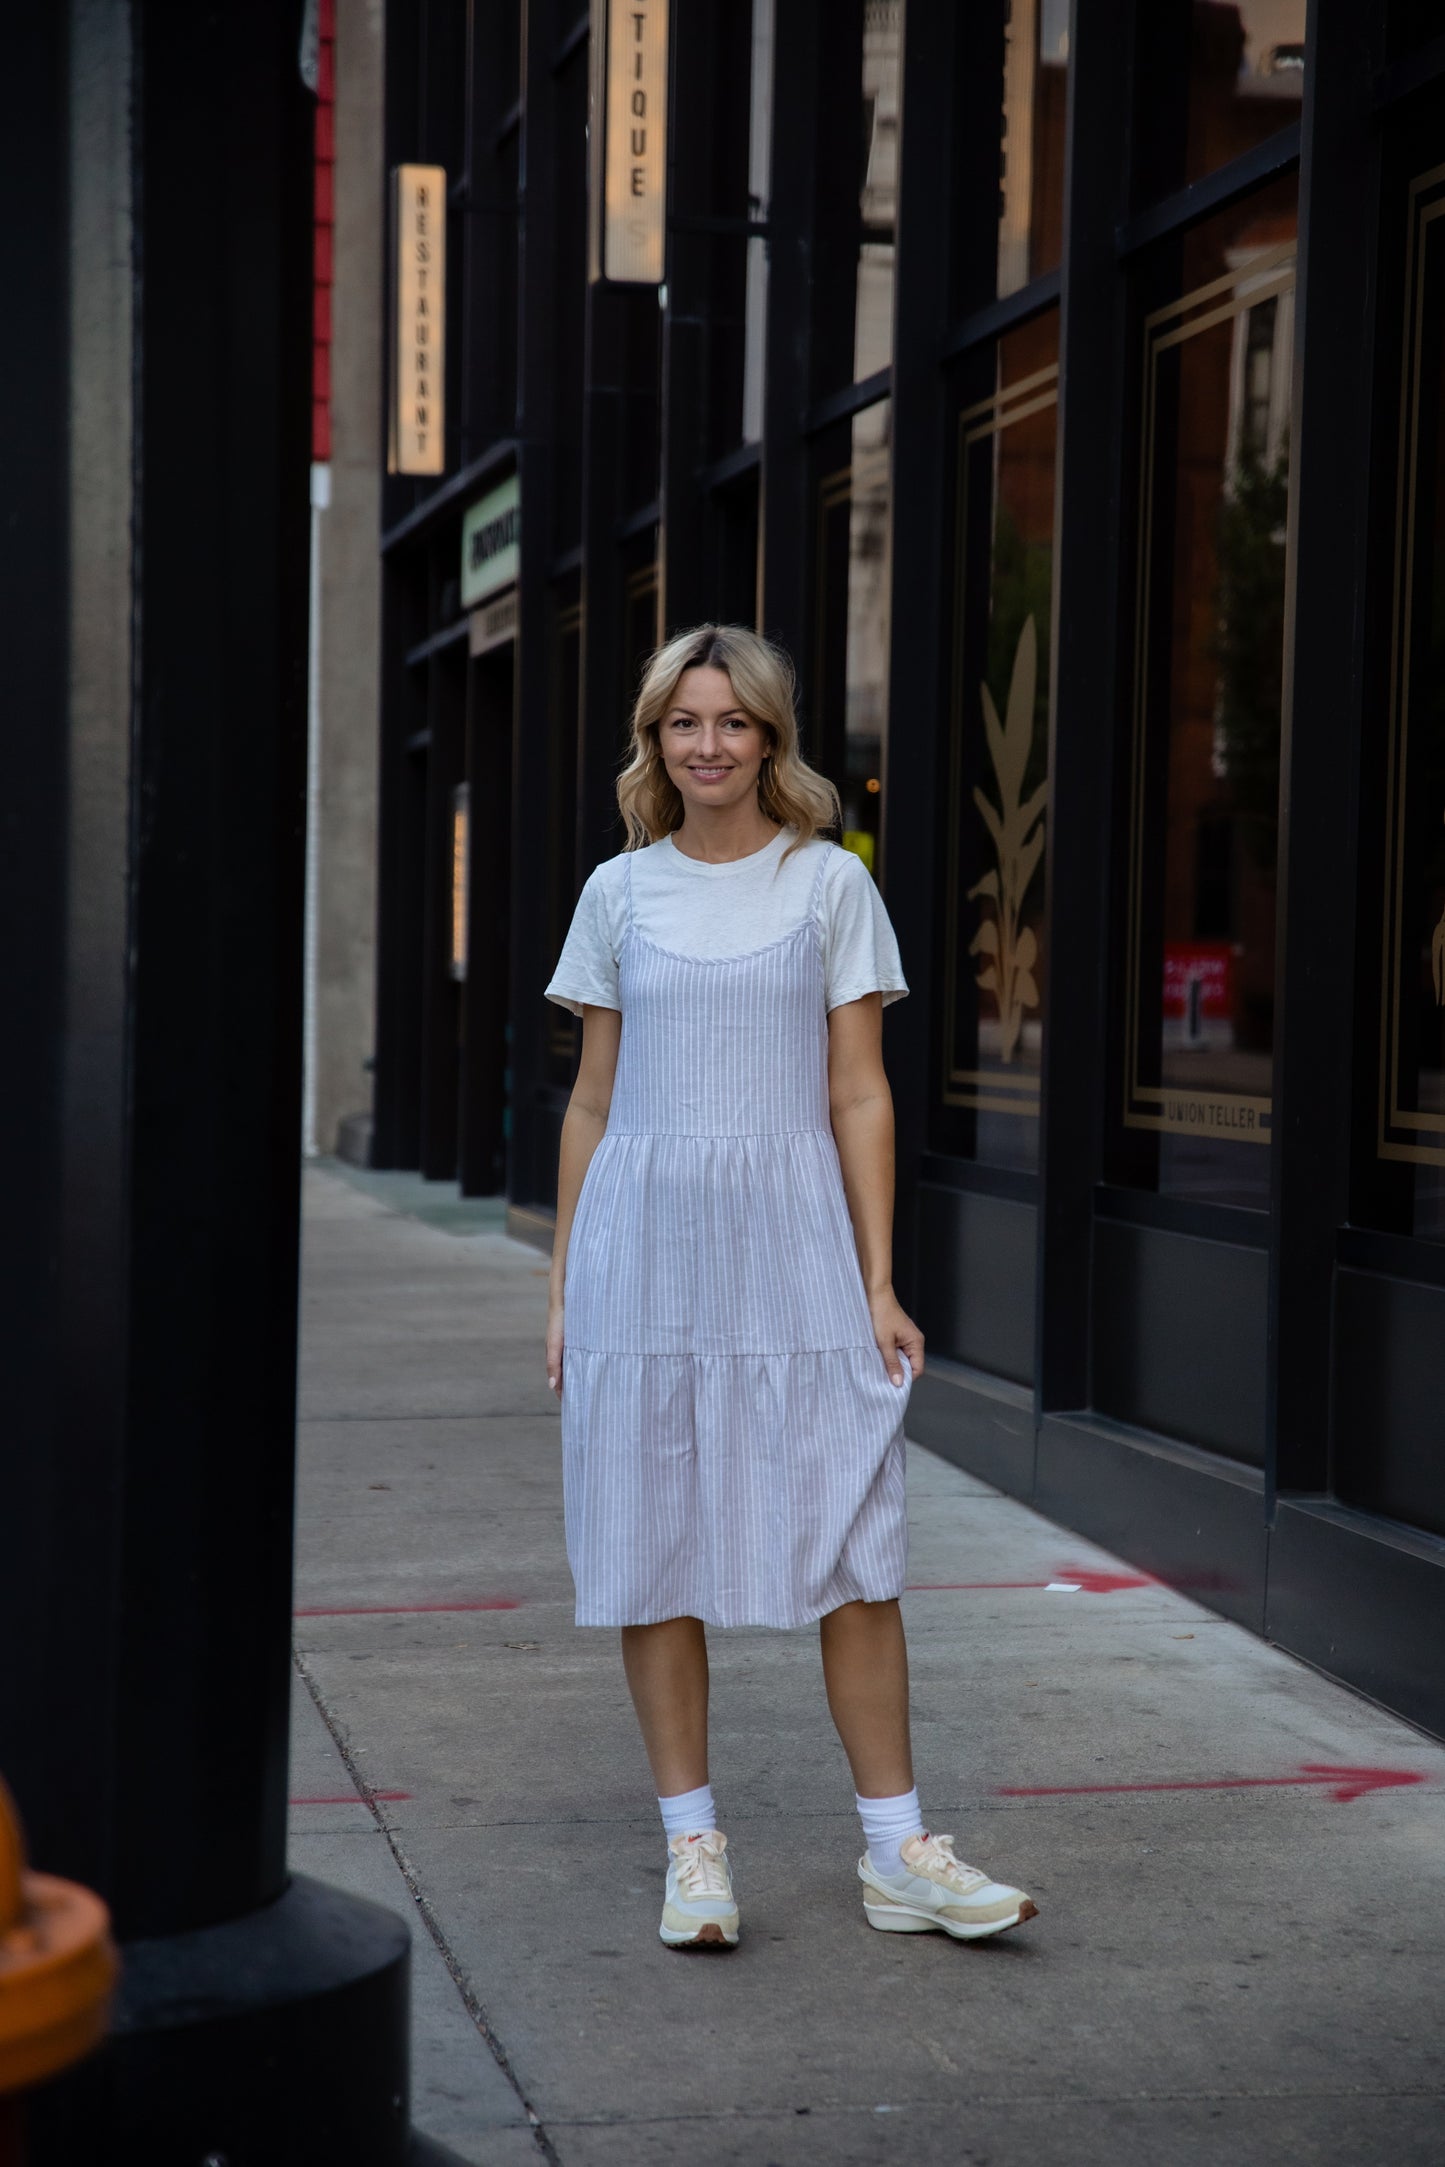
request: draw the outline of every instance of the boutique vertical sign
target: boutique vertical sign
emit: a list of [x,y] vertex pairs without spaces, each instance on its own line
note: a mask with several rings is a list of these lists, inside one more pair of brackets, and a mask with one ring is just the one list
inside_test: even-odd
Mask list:
[[402,164],[393,170],[393,323],[388,472],[413,475],[439,475],[444,467],[446,176],[443,167]]
[[591,276],[614,282],[658,285],[664,277],[665,251],[669,0],[593,0],[591,20],[592,53]]

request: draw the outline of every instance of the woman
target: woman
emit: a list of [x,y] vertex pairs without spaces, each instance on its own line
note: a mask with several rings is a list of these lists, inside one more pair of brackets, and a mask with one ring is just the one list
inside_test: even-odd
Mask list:
[[818,1619],[828,1704],[852,1769],[867,1850],[858,1865],[866,1917],[878,1929],[982,1938],[1034,1915],[1031,1900],[955,1860],[950,1839],[924,1829],[910,1759],[906,1649],[899,1607],[906,1557],[903,1415],[924,1342],[892,1291],[893,1121],[881,1054],[881,1007],[906,993],[891,925],[862,861],[819,836],[839,819],[836,792],[799,758],[790,666],[750,630],[708,625],[673,638],[649,662],[633,715],[631,756],[617,787],[629,843],[587,881],[547,996],[583,1016],[583,1056],[563,1127],[546,1355],[549,1383],[561,1395],[567,1537],[580,1625],[621,1627],[624,1668],[657,1787],[669,1856],[661,1939],[682,1948],[735,1945],[739,1917],[708,1775],[706,1626],[797,1626]]

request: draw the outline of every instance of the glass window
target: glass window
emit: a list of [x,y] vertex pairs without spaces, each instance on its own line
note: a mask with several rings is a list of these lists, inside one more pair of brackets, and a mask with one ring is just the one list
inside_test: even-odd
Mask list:
[[846,424],[847,462],[824,475],[819,488],[818,621],[815,684],[815,730],[810,753],[839,786],[843,810],[842,841],[877,874],[886,742],[889,647],[890,447],[891,403],[885,399],[863,410]]
[[993,387],[977,399],[966,373],[957,424],[953,690],[942,794],[943,928],[934,1121],[935,1148],[997,1165],[1031,1169],[1037,1165],[1041,1036],[1047,984],[1043,938],[1055,474],[1058,428],[1058,314],[1054,310],[1002,338],[984,363]]
[[1188,112],[1181,183],[1191,181],[1222,166],[1298,118],[1303,90],[1306,0],[1193,0],[1190,25]]
[[855,310],[853,379],[860,382],[891,363],[893,332],[894,244],[897,198],[901,70],[902,0],[866,0],[862,50],[862,169],[858,200],[860,220]]
[[[553,629],[549,694],[547,955],[559,955],[576,900],[576,866],[575,862],[582,612],[573,580],[565,592],[552,597]],[[571,1084],[579,1033],[575,1018],[550,1001],[546,1006],[548,1081],[565,1089]]]
[[1403,57],[1419,46],[1440,35],[1442,27],[1439,0],[1389,0],[1386,16],[1387,48],[1390,58]]
[[[766,221],[770,197],[774,32],[774,0],[753,0],[752,21],[748,171],[748,215],[753,220]],[[746,243],[743,386],[741,436],[744,442],[760,441],[763,431],[768,264],[767,241],[761,236],[752,236]]]
[[624,750],[632,712],[645,667],[659,643],[658,606],[659,588],[656,558],[656,530],[637,541],[627,555],[624,568],[623,682],[617,748],[619,758]]
[[1144,319],[1136,658],[1129,777],[1121,1179],[1170,1194],[1263,1209],[1268,1197],[1274,1000],[1276,883],[1295,259],[1293,178],[1242,202],[1172,246],[1179,269],[1159,274],[1180,293]]
[[1002,89],[997,294],[1008,295],[1059,265],[1062,259],[1063,184],[1068,52],[1068,0],[1006,0]]
[[1405,369],[1400,423],[1399,496],[1388,667],[1388,715],[1382,807],[1384,934],[1379,1024],[1377,1153],[1383,1163],[1370,1216],[1397,1231],[1445,1240],[1445,167],[1435,167],[1409,185],[1402,341]]

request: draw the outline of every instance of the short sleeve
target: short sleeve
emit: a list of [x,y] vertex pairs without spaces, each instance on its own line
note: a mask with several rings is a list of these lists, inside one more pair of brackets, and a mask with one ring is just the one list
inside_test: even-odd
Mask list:
[[885,1007],[908,993],[896,937],[878,888],[860,857],[841,848],[825,879],[823,902],[824,936],[825,1006],[829,1010],[875,991],[881,991]]
[[604,876],[605,868],[599,867],[591,874],[580,895],[554,975],[544,991],[546,997],[580,1017],[584,1004],[620,1010],[617,946]]

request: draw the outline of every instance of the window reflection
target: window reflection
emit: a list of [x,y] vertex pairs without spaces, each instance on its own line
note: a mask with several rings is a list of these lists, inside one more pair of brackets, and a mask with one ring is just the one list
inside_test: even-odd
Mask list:
[[860,228],[854,326],[854,381],[860,381],[888,365],[892,358],[894,266],[894,231],[896,218],[900,96],[902,0],[868,0],[864,12],[862,55],[862,170],[859,198]]
[[1055,471],[1058,412],[1058,316],[1053,311],[1001,340],[990,362],[995,386],[986,396],[964,404],[958,418],[954,676],[943,808],[945,885],[940,1015],[941,1070],[934,1126],[937,1149],[999,1165],[1031,1169],[1037,1164],[1041,1037],[1047,987],[1044,941],[1044,859],[1048,812],[1047,778]]
[[[550,952],[559,953],[575,902],[576,876],[575,860],[578,721],[581,685],[582,611],[572,582],[564,596],[554,596],[549,695],[547,939]],[[563,1086],[570,1084],[577,1039],[576,1019],[555,1004],[548,1003],[547,1035],[548,1081]]]
[[1261,1208],[1267,1203],[1274,1004],[1276,882],[1294,274],[1293,182],[1258,195],[1193,234],[1183,249],[1185,292],[1145,321],[1137,662],[1131,770],[1124,1126],[1137,1140],[1123,1155],[1122,1178],[1169,1193]]
[[848,463],[825,475],[819,489],[818,588],[818,641],[816,674],[817,756],[839,788],[843,813],[841,840],[876,873],[884,782],[889,650],[888,568],[890,497],[889,462],[891,403],[883,399],[855,416],[847,426]]
[[1068,49],[1068,0],[1009,0],[1006,12],[1002,93],[997,293],[1004,297],[1061,263],[1065,125]]
[[[774,48],[774,0],[753,0],[749,105],[748,210],[750,218],[761,222],[767,219],[771,184],[771,144]],[[758,441],[762,436],[768,268],[767,243],[761,235],[751,236],[746,243],[744,355],[741,437],[744,442]]]
[[1188,115],[1182,181],[1188,182],[1222,166],[1298,118],[1303,89],[1306,0],[1193,0],[1190,30]]

